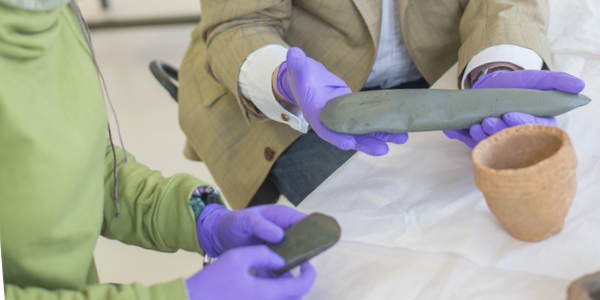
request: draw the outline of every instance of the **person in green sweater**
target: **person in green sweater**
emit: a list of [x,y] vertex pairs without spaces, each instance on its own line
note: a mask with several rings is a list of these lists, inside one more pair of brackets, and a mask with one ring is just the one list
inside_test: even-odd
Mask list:
[[[306,216],[291,208],[276,205],[260,206],[231,212],[217,203],[220,197],[216,189],[185,173],[167,178],[137,162],[133,156],[113,144],[107,136],[108,125],[102,87],[86,27],[75,3],[67,0],[0,0],[0,239],[5,297],[9,300],[40,299],[150,299],[154,300],[249,299],[299,299],[310,290],[316,275],[311,265],[306,263],[301,266],[301,274],[296,277],[289,274],[275,278],[261,275],[260,269],[275,269],[283,266],[285,260],[261,244],[280,241],[283,237],[283,231]],[[180,279],[147,287],[137,283],[128,285],[100,284],[93,259],[93,251],[99,235],[149,249],[172,252],[182,249],[220,258],[188,279]],[[258,269],[257,275],[250,274],[252,269]]]

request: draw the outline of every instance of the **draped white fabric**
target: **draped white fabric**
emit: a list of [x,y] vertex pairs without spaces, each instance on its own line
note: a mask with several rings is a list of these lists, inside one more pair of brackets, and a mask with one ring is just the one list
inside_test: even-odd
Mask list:
[[[406,145],[391,145],[389,155],[374,158],[361,153],[356,155],[329,178],[300,205],[299,209],[305,212],[319,211],[336,217],[343,229],[342,239],[336,246],[312,260],[319,274],[313,290],[305,299],[525,299],[566,300],[566,289],[571,281],[585,274],[600,271],[600,3],[596,0],[551,0],[551,21],[549,31],[555,70],[567,72],[585,80],[586,88],[583,93],[592,99],[592,103],[557,118],[559,124],[570,136],[579,160],[577,171],[578,189],[562,232],[544,241],[533,243],[520,241],[511,237],[490,212],[481,193],[475,186],[469,148],[457,141],[446,138],[441,131],[411,134]],[[435,84],[433,88],[452,88],[456,86],[455,67]]]

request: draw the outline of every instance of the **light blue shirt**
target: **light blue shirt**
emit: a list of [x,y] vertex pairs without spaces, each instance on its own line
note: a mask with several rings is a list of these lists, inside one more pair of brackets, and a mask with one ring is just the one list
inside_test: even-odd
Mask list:
[[378,87],[386,89],[394,87],[403,83],[419,80],[422,76],[413,61],[404,42],[400,25],[399,14],[399,9],[397,6],[397,1],[389,0],[382,0],[382,9],[380,37],[375,62],[368,77],[366,82],[363,87],[366,88]]

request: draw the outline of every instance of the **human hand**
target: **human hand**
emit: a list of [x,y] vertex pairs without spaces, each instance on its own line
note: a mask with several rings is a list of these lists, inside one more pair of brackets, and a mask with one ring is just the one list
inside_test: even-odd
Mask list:
[[[500,71],[484,75],[473,85],[472,89],[483,88],[516,88],[542,90],[558,90],[569,93],[579,93],[584,89],[585,85],[581,79],[563,72],[555,72],[543,70],[519,70],[517,71]],[[471,148],[475,147],[477,143],[490,136],[506,128],[526,124],[539,124],[556,126],[556,119],[553,117],[538,117],[523,113],[517,112],[511,112],[503,115],[502,119],[492,117],[484,119],[482,124],[478,124],[472,125],[470,129],[454,130],[446,130],[443,134],[452,139],[457,139],[461,141]]]
[[517,126],[527,124],[538,124],[556,126],[556,119],[553,117],[536,117],[529,114],[518,112],[510,112],[503,115],[502,118],[489,117],[484,119],[481,124],[472,125],[470,129],[456,130],[447,130],[443,132],[448,138],[457,139],[473,149],[479,142],[500,131],[509,127]]
[[286,60],[279,67],[276,79],[277,92],[289,102],[299,107],[305,118],[320,138],[343,150],[355,149],[370,155],[377,156],[386,154],[389,150],[387,142],[399,144],[405,143],[408,138],[407,133],[394,133],[376,132],[360,135],[353,135],[334,132],[323,125],[320,118],[320,113],[326,102],[336,97],[353,92],[343,80],[327,70],[321,63],[307,56],[300,48],[293,47],[288,50]]
[[234,248],[251,245],[264,244],[265,242],[274,243],[280,242],[284,236],[284,230],[290,227],[306,217],[306,214],[299,212],[293,208],[281,205],[263,205],[237,210],[230,211],[222,205],[214,204],[209,204],[202,212],[197,221],[196,225],[198,238],[201,246],[209,256],[216,257],[228,250]]
[[307,261],[301,265],[301,273],[298,277],[294,277],[288,273],[276,278],[261,277],[251,274],[251,270],[262,269],[278,269],[284,266],[285,260],[267,247],[262,245],[237,248],[227,251],[215,262],[206,266],[202,270],[185,281],[188,294],[190,300],[236,300],[240,299],[255,300],[284,300],[301,299],[303,295],[309,292],[316,278],[316,271]]

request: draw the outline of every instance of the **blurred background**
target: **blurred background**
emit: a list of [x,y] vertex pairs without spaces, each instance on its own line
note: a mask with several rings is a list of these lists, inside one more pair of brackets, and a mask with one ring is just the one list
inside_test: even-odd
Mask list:
[[[102,0],[80,0],[80,5],[84,16],[92,29],[93,45],[120,123],[121,132],[126,149],[134,154],[138,160],[168,176],[182,171],[214,184],[213,179],[203,163],[190,161],[184,158],[182,151],[185,141],[184,135],[179,127],[177,105],[150,73],[148,66],[153,59],[160,59],[178,68],[190,40],[191,32],[196,26],[200,15],[200,1],[190,0],[106,0],[104,9]],[[191,275],[201,269],[203,258],[199,254],[182,251],[172,254],[161,253],[127,245],[101,237],[94,252],[101,282],[128,283],[136,281],[148,285]],[[151,23],[163,24],[158,26],[130,26]],[[170,26],[163,23],[179,23]]]
[[86,20],[90,25],[90,27],[130,24],[135,22],[139,23],[150,20],[155,22],[168,20],[181,22],[191,22],[191,20],[198,20],[200,15],[200,0],[170,0],[168,1],[160,0],[81,0],[78,3]]

